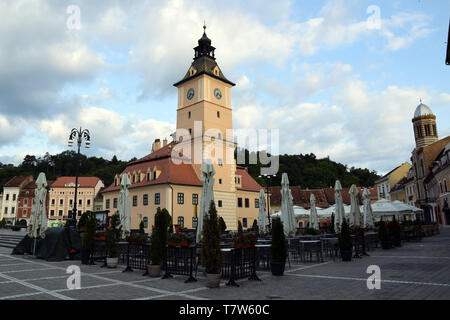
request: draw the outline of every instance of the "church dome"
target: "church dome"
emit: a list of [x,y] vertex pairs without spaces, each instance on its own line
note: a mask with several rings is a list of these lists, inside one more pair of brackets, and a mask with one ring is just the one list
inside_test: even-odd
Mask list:
[[414,114],[414,118],[416,118],[422,116],[429,115],[433,115],[433,113],[430,108],[426,105],[422,103],[420,103],[417,107]]

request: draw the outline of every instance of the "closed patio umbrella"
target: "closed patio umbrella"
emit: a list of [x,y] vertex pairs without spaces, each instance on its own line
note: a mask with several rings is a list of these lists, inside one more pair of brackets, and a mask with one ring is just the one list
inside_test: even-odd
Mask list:
[[340,231],[340,229],[345,217],[345,210],[342,197],[342,188],[341,184],[339,180],[336,180],[334,190],[335,188],[335,230],[338,234]]
[[291,192],[289,188],[289,182],[287,173],[283,173],[281,182],[282,186],[281,191],[282,198],[281,203],[281,220],[283,223],[284,232],[286,236],[295,236],[296,226],[293,206],[293,198]]
[[32,209],[30,218],[30,222],[28,228],[28,236],[34,238],[41,237],[43,240],[45,237],[45,231],[47,228],[46,201],[47,193],[47,183],[45,174],[41,172],[38,176],[36,183],[37,187],[36,186],[34,198],[32,204]]
[[364,218],[363,225],[364,228],[373,228],[374,226],[374,221],[373,210],[371,204],[370,197],[370,193],[369,189],[365,188],[363,191],[363,218]]
[[317,211],[315,204],[315,197],[313,193],[311,193],[310,200],[310,206],[311,204],[310,212],[310,227],[316,230],[319,230],[319,221]]
[[206,214],[208,214],[211,202],[214,201],[214,191],[213,193],[214,179],[215,171],[211,160],[207,159],[204,163],[202,169],[202,180],[203,184],[202,189],[202,195],[200,201],[200,208],[197,227],[196,237],[196,241],[200,243],[202,236],[203,221]]
[[123,174],[121,178],[121,189],[119,193],[119,197],[118,210],[120,218],[120,222],[122,227],[123,233],[123,238],[130,234],[131,222],[131,218],[129,192],[128,188],[131,184],[131,182],[128,174]]
[[351,206],[349,218],[350,218],[349,224],[350,226],[359,227],[361,224],[361,215],[359,202],[358,195],[359,197],[359,192],[355,184],[352,184],[352,185],[349,191],[350,197]]
[[265,193],[263,189],[261,189],[259,195],[259,211],[258,218],[257,222],[260,234],[264,233],[268,224],[268,218],[266,212],[266,206]]

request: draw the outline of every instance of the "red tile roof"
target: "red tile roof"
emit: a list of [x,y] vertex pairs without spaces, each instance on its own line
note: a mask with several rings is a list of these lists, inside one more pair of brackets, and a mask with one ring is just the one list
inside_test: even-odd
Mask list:
[[32,180],[33,180],[33,177],[31,176],[15,176],[7,182],[4,186],[5,187],[23,187],[23,185],[27,183]]
[[[97,177],[78,177],[78,181],[79,187],[86,187],[84,188],[91,187],[95,187],[99,181],[102,181]],[[75,184],[76,177],[70,177],[64,176],[66,177],[59,177],[49,186],[54,187],[65,187],[66,184],[70,184],[71,183]]]
[[239,165],[236,169],[236,175],[240,175],[241,177],[241,187],[236,189],[239,189],[237,190],[250,191],[258,192],[263,188],[259,183],[255,181],[244,167],[239,167]]
[[[128,164],[124,171],[121,173],[130,173],[137,172],[146,173],[149,168],[152,170],[156,167],[160,173],[155,180],[152,179],[149,181],[145,178],[139,182],[132,183],[129,189],[151,185],[166,184],[172,184],[196,186],[202,186],[202,182],[200,181],[191,164],[182,163],[176,164],[172,161],[171,152],[174,143],[171,143],[166,146],[142,158]],[[120,190],[120,185],[115,186],[113,182],[110,186],[101,191],[102,193]]]
[[[293,198],[294,205],[297,205],[309,210],[310,204],[310,197],[312,192],[315,196],[316,200],[316,206],[323,208],[327,208],[328,207],[335,204],[335,200],[334,196],[335,190],[332,188],[317,189],[309,190],[300,189],[300,187],[296,186],[290,186],[291,191]],[[281,205],[281,186],[275,186],[269,188],[271,194],[271,205]],[[343,188],[342,193],[343,203],[350,205],[350,197],[349,192],[350,188]],[[371,194],[371,198],[377,197],[377,193],[376,188],[369,188]],[[357,187],[362,197],[363,187]]]

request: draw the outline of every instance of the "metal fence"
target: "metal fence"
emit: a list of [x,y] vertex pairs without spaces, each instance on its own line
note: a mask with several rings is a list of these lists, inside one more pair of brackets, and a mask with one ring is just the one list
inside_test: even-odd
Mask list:
[[247,278],[251,280],[261,281],[256,274],[257,252],[255,247],[248,248],[233,248],[222,252],[223,256],[222,271],[222,279],[228,279],[227,285],[240,286],[234,281],[240,279]]
[[196,246],[191,246],[187,247],[165,246],[164,264],[165,274],[163,279],[170,278],[174,275],[184,275],[189,276],[185,283],[198,281],[193,275],[195,269],[195,272],[197,268],[196,257]]
[[119,257],[119,263],[126,264],[126,268],[122,271],[124,272],[133,271],[133,269],[141,270],[145,270],[144,276],[148,274],[147,268],[149,261],[148,257],[149,249],[150,245],[148,243],[144,244],[132,244],[128,243],[126,246],[126,252],[120,252]]

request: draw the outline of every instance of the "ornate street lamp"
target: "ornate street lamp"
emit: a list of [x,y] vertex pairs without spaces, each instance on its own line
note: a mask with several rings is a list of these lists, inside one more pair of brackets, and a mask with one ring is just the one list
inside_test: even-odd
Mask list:
[[269,194],[270,182],[272,177],[276,177],[276,174],[272,175],[269,175],[266,174],[262,175],[257,176],[259,177],[265,179],[267,192],[266,191],[267,197],[267,212],[269,224],[269,231],[271,228],[270,209],[270,192]]
[[76,139],[77,144],[78,148],[76,164],[75,185],[74,205],[72,211],[72,215],[69,219],[69,226],[74,227],[76,226],[77,204],[77,198],[78,178],[78,174],[80,161],[79,156],[80,158],[80,149],[83,139],[85,140],[85,147],[88,148],[90,147],[90,134],[88,129],[84,129],[84,130],[80,127],[79,131],[75,128],[71,130],[68,141],[68,146],[71,147],[73,146],[73,140]]

